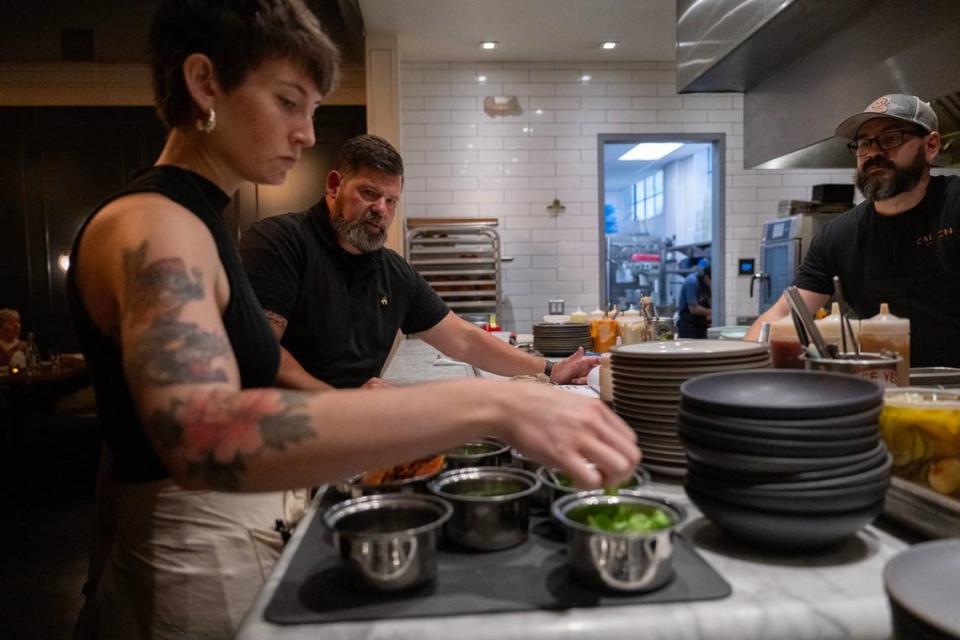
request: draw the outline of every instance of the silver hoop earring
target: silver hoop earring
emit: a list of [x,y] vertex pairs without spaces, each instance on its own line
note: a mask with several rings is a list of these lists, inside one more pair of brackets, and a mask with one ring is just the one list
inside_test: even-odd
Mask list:
[[208,134],[215,130],[216,124],[216,115],[214,109],[211,108],[205,119],[198,119],[196,122],[196,126],[198,130]]

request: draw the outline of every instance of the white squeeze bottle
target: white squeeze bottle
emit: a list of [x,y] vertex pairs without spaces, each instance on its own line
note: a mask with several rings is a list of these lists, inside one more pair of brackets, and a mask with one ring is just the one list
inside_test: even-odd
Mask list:
[[588,324],[589,320],[587,314],[583,311],[581,307],[578,307],[577,310],[570,314],[569,322],[577,324]]
[[902,362],[898,366],[897,385],[901,387],[909,386],[910,370],[910,324],[909,319],[896,316],[891,314],[887,303],[881,303],[879,314],[860,321],[860,343],[861,351],[871,353],[879,353],[885,350],[897,352],[902,358]]
[[[843,342],[841,334],[841,326],[839,304],[836,302],[832,302],[831,311],[829,315],[821,319],[815,321],[816,325],[827,344],[835,344],[842,353]],[[857,339],[858,333],[858,321],[851,319],[849,325],[853,332],[854,339]],[[848,352],[853,352],[854,348],[850,341],[851,337],[848,331],[847,340],[847,348]]]

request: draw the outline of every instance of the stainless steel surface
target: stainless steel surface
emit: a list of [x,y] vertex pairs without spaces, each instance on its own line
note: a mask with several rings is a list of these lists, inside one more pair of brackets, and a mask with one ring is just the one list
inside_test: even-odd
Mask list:
[[501,243],[497,231],[486,224],[469,225],[460,221],[446,225],[441,218],[428,225],[418,223],[414,228],[408,228],[406,239],[406,258],[430,284],[453,311],[464,316],[478,313],[502,315]]
[[453,509],[447,502],[435,497],[392,494],[357,498],[334,505],[324,513],[324,522],[331,531],[341,560],[357,586],[367,590],[380,591],[395,591],[410,588],[432,580],[436,576],[437,561],[436,548],[442,525],[450,519]]
[[[536,474],[545,488],[549,490],[549,504],[552,504],[561,498],[571,494],[582,492],[582,489],[574,486],[564,486],[557,475],[557,470],[552,469],[545,466],[541,466],[536,469]],[[650,481],[650,474],[646,469],[638,468],[631,479],[621,484],[618,488],[621,490],[631,490],[641,487]]]
[[789,64],[796,57],[801,56],[840,29],[849,19],[871,5],[869,0],[844,0],[840,2],[796,0],[679,0],[677,15],[677,85],[679,92],[730,91],[745,91],[770,74]]
[[786,289],[787,299],[801,343],[807,348],[811,342],[816,352],[816,356],[820,358],[829,357],[830,352],[823,337],[816,325],[801,296],[797,287],[791,286]]
[[941,538],[960,537],[960,500],[936,492],[912,481],[894,476],[886,495],[883,514],[909,529],[929,536]]
[[960,388],[960,368],[946,367],[923,367],[921,368],[911,368],[910,373],[910,385],[914,386],[929,387],[927,386],[939,387],[947,389],[954,388]]
[[889,351],[883,354],[869,353],[841,354],[839,358],[814,358],[804,357],[806,370],[828,371],[853,375],[866,379],[884,388],[897,386],[897,368],[902,359],[899,355],[887,355]]
[[[674,574],[671,564],[675,531],[683,522],[686,514],[684,509],[676,503],[625,491],[616,496],[609,496],[600,491],[572,493],[554,502],[551,511],[553,517],[566,531],[568,561],[575,575],[588,584],[618,591],[640,591],[656,589],[670,580]],[[571,519],[568,514],[575,508],[604,504],[608,505],[629,504],[655,507],[664,510],[673,522],[673,526],[650,533],[616,533],[599,531]]]
[[[956,93],[960,84],[960,4],[952,0],[889,0],[862,7],[855,19],[814,48],[796,56],[779,70],[747,89],[744,101],[744,166],[748,168],[831,167],[852,169],[855,163],[843,147],[843,141],[833,137],[834,128],[846,117],[861,110],[879,96],[890,93],[908,93],[929,100]],[[942,154],[937,162],[956,167],[960,158],[955,149]],[[819,6],[842,5],[847,3],[813,2]],[[951,123],[945,118],[941,126],[952,127]],[[942,133],[953,134],[957,129],[945,129]],[[945,115],[943,109],[935,106],[939,114]]]
[[[430,491],[453,504],[453,513],[445,528],[445,535],[452,541],[464,547],[479,550],[495,550],[508,548],[524,542],[529,534],[530,497],[540,488],[540,481],[534,474],[520,469],[505,467],[473,467],[444,472],[428,485]],[[515,482],[522,486],[522,490],[503,495],[485,496],[464,495],[457,493],[458,486],[476,486],[484,482],[499,482]]]
[[482,445],[490,450],[481,453],[469,454],[452,453],[453,449],[444,453],[446,460],[446,469],[450,470],[473,467],[486,466],[500,466],[510,459],[510,446],[491,438],[485,438],[465,443],[463,446]]

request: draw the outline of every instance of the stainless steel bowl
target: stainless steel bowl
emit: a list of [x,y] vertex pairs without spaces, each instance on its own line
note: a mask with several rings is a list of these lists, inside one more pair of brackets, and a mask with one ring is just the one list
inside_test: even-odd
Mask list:
[[[682,506],[668,501],[634,492],[623,491],[617,496],[609,496],[598,490],[566,495],[552,505],[552,516],[567,532],[567,557],[574,575],[588,585],[618,591],[649,591],[663,586],[674,577],[672,564],[673,540],[677,527],[685,520],[686,513]],[[623,504],[662,509],[673,522],[672,526],[648,533],[616,533],[597,530],[570,517],[575,510],[598,505],[612,505]]]
[[450,519],[453,510],[450,504],[433,496],[421,495],[388,494],[361,497],[336,504],[324,513],[324,523],[332,531],[334,543],[353,583],[363,589],[381,592],[403,590],[426,583],[435,577],[438,559],[436,549],[442,525]]
[[506,467],[472,467],[444,472],[427,486],[431,492],[449,501],[453,506],[453,514],[445,527],[445,533],[450,540],[464,547],[477,550],[496,550],[515,546],[525,541],[529,534],[530,497],[540,488],[540,482],[534,474],[523,470]]
[[511,457],[516,466],[524,470],[534,473],[536,473],[537,469],[541,466],[540,462],[531,459],[517,449],[511,449]]
[[493,438],[487,437],[467,442],[459,447],[481,447],[485,450],[474,453],[458,453],[456,448],[444,452],[447,470],[484,466],[499,466],[509,460],[509,446]]
[[410,494],[428,494],[427,484],[439,475],[443,468],[434,472],[394,482],[384,482],[376,485],[362,484],[363,474],[358,474],[334,485],[335,489],[341,494],[350,498],[358,498],[363,496],[395,493]]
[[[560,474],[559,470],[549,468],[545,466],[537,467],[536,474],[546,491],[541,490],[538,496],[542,498],[546,496],[549,505],[567,495],[584,491],[576,486],[566,486],[557,482],[557,475]],[[651,480],[648,470],[638,467],[632,477],[619,485],[618,489],[634,490],[646,484]]]

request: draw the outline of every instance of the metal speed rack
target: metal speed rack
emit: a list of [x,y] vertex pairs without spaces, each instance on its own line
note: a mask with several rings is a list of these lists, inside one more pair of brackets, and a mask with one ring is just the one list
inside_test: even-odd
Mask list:
[[408,261],[427,281],[454,312],[473,322],[488,319],[490,314],[496,313],[498,318],[502,318],[502,294],[501,246],[499,235],[493,227],[498,223],[495,219],[452,220],[430,219],[408,219],[406,239],[406,256]]

